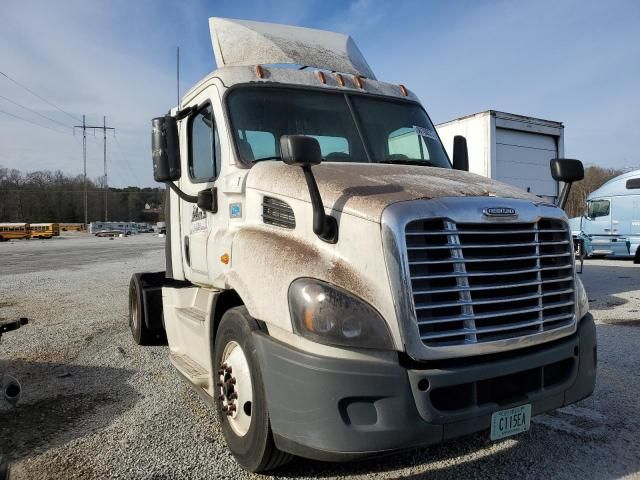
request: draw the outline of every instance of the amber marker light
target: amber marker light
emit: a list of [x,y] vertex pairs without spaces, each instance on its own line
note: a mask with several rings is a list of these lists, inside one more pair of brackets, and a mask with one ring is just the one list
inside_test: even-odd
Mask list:
[[362,77],[356,75],[356,76],[352,77],[354,78],[354,83],[357,87],[358,88],[363,89],[364,87],[364,81]]
[[399,87],[401,92],[404,96],[408,96],[408,91],[407,89],[404,85],[400,84]]
[[225,253],[222,256],[221,254],[220,260],[222,263],[226,265],[229,264],[230,258],[229,254]]
[[319,79],[322,84],[326,84],[326,77],[323,71],[318,71],[316,72]]
[[257,65],[255,68],[256,73],[259,79],[260,77],[260,79],[264,78],[264,70],[262,66],[261,65]]
[[340,74],[336,74],[336,78],[339,85],[341,86],[345,86],[345,81],[342,75]]
[[304,311],[304,322],[305,326],[308,330],[312,332],[315,331],[313,323],[313,310],[307,307]]

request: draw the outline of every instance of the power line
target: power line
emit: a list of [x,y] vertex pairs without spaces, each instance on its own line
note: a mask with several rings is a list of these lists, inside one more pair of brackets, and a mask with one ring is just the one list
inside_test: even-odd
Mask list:
[[123,150],[118,140],[118,137],[114,135],[114,139],[116,142],[117,147],[119,152],[121,156],[125,162],[130,172],[138,184],[142,184],[141,183],[137,175],[132,168],[129,161],[128,160],[124,154]]
[[63,127],[69,129],[73,128],[69,126],[57,121],[57,120],[51,118],[36,111],[19,103],[12,100],[4,96],[0,95],[0,98],[28,111],[45,119],[62,126]]
[[0,71],[0,75],[4,76],[6,78],[24,89],[41,100],[65,114],[76,121],[81,121],[79,118],[62,109],[56,105],[36,93],[27,87],[11,77],[4,72]]
[[42,128],[45,128],[57,133],[67,133],[72,135],[72,133],[64,132],[61,131],[48,126],[37,123],[33,121],[5,111],[0,109],[0,113],[2,113],[6,115],[25,122],[38,126]]
[[103,176],[105,191],[104,189],[105,197],[105,221],[108,221],[107,198],[107,177],[106,146],[106,130],[112,130],[115,134],[115,128],[106,126],[106,115],[103,119],[103,127],[86,125],[85,116],[84,114],[82,120],[82,125],[78,125],[74,126],[74,133],[76,128],[82,128],[83,136],[83,161],[84,171],[83,175],[84,193],[84,197],[83,201],[84,205],[85,223],[86,225],[88,221],[87,186],[86,150],[86,129],[93,129],[94,133],[96,129],[103,129],[104,165],[104,178]]
[[[46,189],[48,188],[40,189],[6,189],[0,188],[0,193],[6,192],[10,192],[14,193],[18,192],[29,193],[38,193],[40,194],[44,192],[51,193],[78,193],[82,194],[86,191],[82,190],[68,190]],[[110,190],[108,191],[109,195],[122,195],[126,194],[141,195],[149,195],[158,194],[160,195],[164,193],[164,189],[155,190],[146,192],[142,191],[116,191]],[[87,193],[104,193],[104,190],[100,189],[101,190],[87,190]]]

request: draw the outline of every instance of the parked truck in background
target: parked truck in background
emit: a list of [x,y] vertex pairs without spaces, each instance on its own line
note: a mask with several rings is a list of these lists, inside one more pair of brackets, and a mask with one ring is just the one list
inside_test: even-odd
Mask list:
[[[346,460],[436,443],[481,430],[495,440],[527,430],[533,415],[576,402],[593,392],[596,370],[596,337],[585,291],[575,272],[570,230],[563,210],[534,194],[469,172],[465,139],[458,135],[450,160],[431,121],[415,95],[404,86],[378,81],[350,36],[330,32],[256,22],[213,18],[209,25],[218,69],[195,85],[169,113],[152,121],[154,179],[166,183],[166,271],[134,274],[130,284],[130,327],[136,343],[147,344],[166,334],[172,365],[217,410],[224,438],[237,461],[250,472],[276,468],[295,455],[324,460]],[[554,178],[569,185],[583,175],[581,162],[557,159],[552,164]]]
[[587,199],[585,215],[569,220],[574,237],[581,238],[585,250],[584,254],[588,257],[598,256],[628,258],[634,258],[636,263],[640,263],[640,170],[635,170],[618,176],[610,180],[589,195]]
[[549,173],[549,163],[551,159],[564,157],[564,125],[560,122],[491,110],[469,115],[436,125],[436,129],[448,153],[452,155],[453,138],[458,134],[467,138],[469,153],[469,171],[481,175],[504,182],[553,202],[558,198],[559,186]]

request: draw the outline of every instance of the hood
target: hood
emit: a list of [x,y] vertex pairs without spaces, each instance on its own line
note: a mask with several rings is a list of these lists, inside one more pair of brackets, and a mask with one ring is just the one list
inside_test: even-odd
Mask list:
[[[328,162],[312,167],[325,207],[380,223],[383,210],[392,203],[421,199],[467,196],[490,196],[528,200],[540,203],[540,198],[515,187],[474,174],[455,170],[431,167],[360,163],[332,163]],[[252,167],[247,180],[247,188],[249,188],[310,202],[309,194],[301,167],[290,166],[278,161],[264,161],[256,164]]]

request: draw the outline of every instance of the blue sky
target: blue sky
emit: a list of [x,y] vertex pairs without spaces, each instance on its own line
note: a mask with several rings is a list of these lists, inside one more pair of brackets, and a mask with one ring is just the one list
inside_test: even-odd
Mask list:
[[[436,123],[489,108],[565,122],[565,155],[607,167],[640,166],[640,137],[637,119],[640,115],[640,1],[613,0],[609,2],[582,0],[530,1],[378,1],[374,0],[308,1],[157,1],[153,0],[75,1],[4,1],[0,11],[0,70],[72,115],[59,111],[0,75],[0,165],[24,170],[61,169],[70,173],[82,173],[81,138],[70,129],[84,113],[90,123],[101,123],[103,114],[116,129],[117,141],[108,140],[110,185],[119,186],[135,184],[153,186],[149,142],[151,117],[162,114],[176,102],[175,71],[175,46],[181,49],[181,83],[183,91],[214,68],[207,18],[214,16],[270,21],[351,33],[379,79],[404,84],[415,91]],[[102,171],[102,139],[90,137],[88,144],[88,175],[96,178]],[[14,118],[17,116],[48,128]]]

